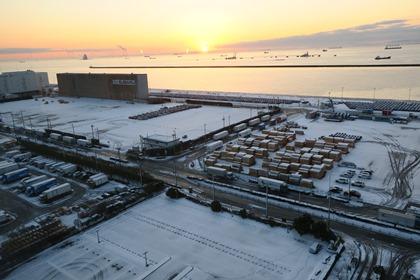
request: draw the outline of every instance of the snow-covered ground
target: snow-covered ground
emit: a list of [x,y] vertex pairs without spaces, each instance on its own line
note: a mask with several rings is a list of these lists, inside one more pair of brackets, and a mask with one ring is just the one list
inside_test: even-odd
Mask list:
[[[43,252],[36,258],[14,271],[7,279],[22,279],[31,274],[31,279],[143,279],[142,276],[156,269],[147,279],[170,279],[183,271],[186,279],[312,279],[318,271],[328,269],[327,259],[331,254],[326,251],[326,243],[317,255],[310,254],[308,250],[314,240],[307,236],[300,236],[296,233],[282,228],[275,228],[225,213],[213,213],[209,208],[184,200],[171,200],[163,194],[136,206],[113,219],[74,237]],[[145,267],[144,252],[151,266]],[[100,243],[97,242],[97,231],[99,235]]]
[[[253,109],[210,106],[205,106],[147,120],[132,120],[127,117],[157,110],[163,106],[176,106],[176,103],[154,104],[131,103],[124,101],[104,99],[56,97],[58,98],[44,98],[4,103],[0,104],[0,110],[4,121],[12,125],[11,116],[8,112],[15,114],[15,124],[21,126],[21,111],[26,126],[30,127],[32,122],[33,128],[41,130],[47,127],[47,117],[53,128],[72,133],[74,124],[75,133],[84,135],[90,138],[92,134],[92,124],[95,136],[98,128],[100,141],[109,144],[111,148],[120,147],[125,150],[139,143],[139,135],[144,136],[156,134],[171,136],[176,132],[177,137],[188,136],[182,140],[194,139],[204,134],[205,129],[207,133],[223,127],[223,116],[225,120],[225,125],[235,123],[257,114],[257,110]],[[65,104],[59,103],[59,98],[70,102]],[[48,101],[48,104],[44,104],[43,100]]]
[[[357,166],[369,169],[375,171],[371,180],[362,180],[355,176],[353,180],[365,181],[366,188],[360,188],[352,187],[360,192],[364,201],[377,204],[383,203],[390,199],[390,195],[384,191],[391,191],[393,187],[393,183],[388,180],[391,175],[392,171],[391,165],[387,150],[384,144],[386,142],[391,143],[396,140],[403,148],[420,151],[420,121],[413,121],[406,125],[400,124],[394,124],[364,120],[346,121],[339,123],[331,122],[327,122],[322,119],[314,121],[307,119],[301,115],[294,118],[298,123],[308,127],[304,136],[301,136],[297,139],[312,138],[316,138],[338,132],[343,132],[349,134],[363,136],[362,140],[355,145],[357,146],[349,151],[351,152],[343,157],[343,161],[347,161],[354,162]],[[321,190],[328,191],[330,173],[332,184],[347,169],[335,166],[322,180],[315,180],[316,186]],[[420,198],[420,166],[418,166],[412,173],[410,182],[413,188],[413,198]]]
[[[346,121],[338,123],[334,122],[327,122],[322,119],[314,120],[306,119],[303,114],[296,114],[288,117],[288,120],[297,122],[300,125],[308,127],[304,131],[305,135],[297,135],[297,140],[303,140],[309,138],[317,138],[340,132],[346,133],[352,135],[359,135],[363,137],[361,141],[357,142],[355,148],[349,149],[349,154],[343,155],[342,161],[347,161],[355,163],[358,167],[373,170],[374,173],[371,179],[361,179],[357,177],[358,173],[350,180],[355,181],[363,181],[367,187],[362,188],[351,186],[351,188],[360,192],[362,196],[362,201],[374,204],[383,204],[391,200],[394,181],[389,179],[392,175],[392,168],[387,149],[384,143],[397,143],[411,155],[410,150],[415,150],[420,151],[420,121],[413,121],[406,125],[400,124],[394,124],[364,120]],[[331,179],[331,186],[336,185],[346,190],[349,185],[340,185],[334,181],[340,177],[340,175],[349,169],[339,166],[335,163],[334,168],[328,171],[326,176],[321,179],[314,179],[317,193],[328,193],[330,182]],[[420,199],[420,164],[409,175],[409,181],[413,190],[412,199]],[[406,201],[400,201],[390,206],[398,208],[405,206]],[[261,168],[262,160],[257,158],[256,163],[253,167],[257,168]],[[239,177],[248,182],[248,177],[241,174]],[[243,173],[248,174],[248,167],[243,166]],[[254,129],[253,134],[259,134],[259,131]],[[271,158],[276,153],[269,153]],[[281,148],[280,151],[285,151],[285,148]],[[410,160],[414,159],[410,156]]]

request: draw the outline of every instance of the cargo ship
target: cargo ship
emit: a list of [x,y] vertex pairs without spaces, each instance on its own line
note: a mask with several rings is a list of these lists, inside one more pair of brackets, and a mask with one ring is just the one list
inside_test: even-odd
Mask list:
[[398,49],[402,49],[402,46],[398,45],[386,45],[385,48],[385,50],[391,50]]
[[375,57],[375,60],[380,60],[391,59],[391,56],[381,57],[382,56],[379,56]]

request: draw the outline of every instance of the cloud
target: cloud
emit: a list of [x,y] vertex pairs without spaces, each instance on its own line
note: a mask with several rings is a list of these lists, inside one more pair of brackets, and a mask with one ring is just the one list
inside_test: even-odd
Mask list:
[[49,48],[0,48],[0,54],[24,54],[41,53],[49,52],[52,50]]
[[348,46],[375,45],[382,45],[394,43],[420,43],[420,25],[411,25],[406,19],[396,19],[394,20],[389,20],[342,29],[335,30],[307,35],[295,36],[266,40],[242,42],[221,46],[220,50],[233,50],[237,51],[271,49],[316,48],[323,48],[337,46]]
[[106,52],[119,50],[120,49],[114,48],[82,48],[76,49],[78,48],[70,49],[65,49],[43,48],[0,48],[0,55],[26,54],[52,53],[62,52],[65,53],[73,53],[94,52]]

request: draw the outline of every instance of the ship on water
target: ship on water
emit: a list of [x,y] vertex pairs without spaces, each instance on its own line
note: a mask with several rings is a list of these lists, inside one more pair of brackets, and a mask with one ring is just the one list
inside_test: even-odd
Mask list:
[[233,56],[228,56],[224,58],[227,60],[236,60],[237,59],[236,54],[236,52]]
[[385,48],[385,50],[389,50],[402,49],[402,46],[398,45],[386,45]]
[[376,59],[374,60],[382,60],[391,59],[391,56],[387,56],[381,57],[382,56],[378,56],[374,58]]
[[85,53],[82,57],[82,60],[88,60],[88,57]]

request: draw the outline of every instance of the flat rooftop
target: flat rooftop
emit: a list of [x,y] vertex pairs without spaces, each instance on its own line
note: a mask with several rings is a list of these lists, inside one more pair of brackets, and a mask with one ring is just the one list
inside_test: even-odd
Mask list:
[[[332,254],[326,251],[326,243],[316,256],[308,252],[314,241],[312,237],[300,236],[295,232],[280,228],[275,228],[225,213],[213,213],[210,208],[195,204],[185,199],[172,200],[162,194],[132,208],[120,215],[41,253],[31,261],[23,265],[9,275],[8,279],[21,279],[28,275],[33,279],[92,279],[99,275],[101,279],[144,279],[140,276],[158,267],[147,279],[152,280],[171,279],[182,272],[187,273],[183,279],[243,279],[247,280],[278,279],[310,279],[319,270],[326,270],[329,265],[322,262]],[[151,266],[145,268],[144,252],[146,252]],[[97,233],[98,229],[101,242],[97,244]]]
[[[34,129],[41,130],[47,128],[47,118],[55,129],[72,133],[73,125],[76,133],[92,138],[92,124],[94,128],[95,138],[98,129],[100,141],[113,147],[119,146],[124,151],[135,145],[139,145],[139,136],[145,137],[155,134],[172,137],[175,130],[177,138],[184,140],[194,139],[204,135],[204,128],[207,133],[224,127],[222,117],[225,117],[225,125],[232,124],[258,114],[256,109],[220,107],[214,106],[205,106],[147,120],[132,120],[127,117],[157,110],[163,106],[176,106],[178,103],[155,104],[133,103],[127,101],[89,98],[55,97],[57,98],[43,98],[5,103],[0,104],[0,111],[3,115],[3,120],[12,126],[12,120],[10,114],[4,114],[12,111],[15,115],[15,125],[23,126],[20,114],[23,113],[25,125],[29,128],[31,122]],[[69,103],[59,103],[60,99]],[[184,134],[188,137],[183,138]]]

